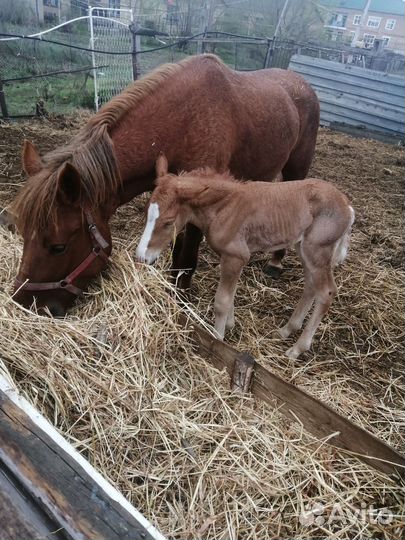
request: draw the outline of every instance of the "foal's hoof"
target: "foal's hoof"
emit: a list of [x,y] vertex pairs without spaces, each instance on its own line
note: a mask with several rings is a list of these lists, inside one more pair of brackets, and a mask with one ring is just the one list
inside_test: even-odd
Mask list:
[[279,279],[283,271],[283,269],[275,266],[269,265],[268,265],[263,268],[263,272],[274,279]]
[[297,359],[301,353],[294,345],[293,347],[292,347],[286,351],[286,355],[291,359]]
[[232,321],[227,321],[225,326],[226,326],[227,331],[228,330],[232,330],[235,326],[235,320],[230,320]]
[[284,326],[277,329],[276,328],[276,333],[283,339],[285,339],[289,337],[291,333],[291,332],[287,326],[287,325]]

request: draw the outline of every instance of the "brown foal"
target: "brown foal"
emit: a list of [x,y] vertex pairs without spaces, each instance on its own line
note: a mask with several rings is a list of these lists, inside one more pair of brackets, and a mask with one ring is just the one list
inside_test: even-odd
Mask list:
[[294,359],[310,348],[315,332],[332,302],[336,289],[333,273],[334,266],[342,262],[346,256],[354,217],[354,211],[345,195],[331,184],[319,179],[309,179],[284,183],[252,182],[240,183],[228,174],[219,174],[209,169],[200,169],[176,176],[168,173],[167,159],[161,155],[156,163],[157,187],[151,197],[147,215],[147,223],[136,252],[137,259],[152,264],[173,238],[175,233],[181,231],[187,223],[192,223],[204,233],[211,248],[220,256],[221,276],[215,299],[215,329],[222,339],[226,329],[234,326],[234,299],[237,282],[244,267],[254,252],[270,252],[295,246],[303,264],[305,281],[303,294],[287,324],[277,331],[286,339],[291,333],[301,329],[305,318],[314,303],[314,310],[297,342],[286,353]]

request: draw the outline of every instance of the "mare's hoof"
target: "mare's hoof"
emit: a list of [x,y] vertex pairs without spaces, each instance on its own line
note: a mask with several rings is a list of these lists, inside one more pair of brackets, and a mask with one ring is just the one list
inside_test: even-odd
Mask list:
[[274,279],[279,279],[283,271],[283,269],[270,265],[268,265],[263,268],[263,272]]
[[176,288],[176,295],[179,301],[185,303],[190,303],[193,295],[190,288],[184,289],[180,288]]

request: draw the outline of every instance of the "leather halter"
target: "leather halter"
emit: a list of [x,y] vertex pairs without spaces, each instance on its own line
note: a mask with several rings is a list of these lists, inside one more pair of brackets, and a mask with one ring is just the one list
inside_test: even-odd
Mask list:
[[90,212],[86,212],[85,214],[88,226],[88,230],[92,241],[93,247],[92,251],[89,254],[75,269],[62,280],[54,282],[48,282],[36,283],[15,279],[15,287],[21,290],[37,291],[56,290],[65,290],[77,296],[82,294],[83,290],[73,285],[73,281],[79,277],[93,262],[93,261],[99,257],[107,262],[109,257],[104,250],[109,247],[109,244],[103,237],[95,224]]

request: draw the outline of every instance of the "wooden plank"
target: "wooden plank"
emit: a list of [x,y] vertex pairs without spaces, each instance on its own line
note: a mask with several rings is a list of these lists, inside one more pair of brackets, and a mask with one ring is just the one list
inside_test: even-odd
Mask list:
[[10,478],[5,471],[0,469],[0,536],[1,540],[21,540],[25,539],[36,540],[42,540],[46,538],[51,538],[55,540],[67,540],[65,534],[60,529],[59,525],[51,520],[35,503],[14,478]]
[[[123,505],[120,500],[121,495],[94,471],[90,465],[55,431],[55,436],[49,434],[54,428],[42,417],[25,401],[29,414],[8,397],[4,391],[0,389],[0,470],[29,495],[33,514],[48,518],[48,529],[56,524],[61,539],[76,540],[165,540],[163,536],[140,514],[126,501],[127,505]],[[21,502],[9,496],[10,502],[17,511]],[[29,526],[40,529],[39,521],[32,519]],[[41,417],[41,428],[32,417]],[[62,447],[57,441],[58,437],[64,441]],[[21,540],[21,535],[16,533],[15,540]],[[83,467],[80,460],[88,465]],[[46,424],[49,428],[41,429]]]
[[[319,438],[331,437],[329,443],[339,448],[356,454],[359,459],[376,469],[383,472],[397,480],[405,480],[405,458],[388,445],[330,408],[330,407],[272,373],[254,361],[252,384],[250,390],[252,394],[273,406],[277,402],[280,411],[290,419],[299,420],[307,431]],[[185,315],[181,315],[180,323],[191,330],[191,336],[196,345],[198,353],[219,369],[226,368],[231,379],[235,368],[235,360],[241,353],[229,345],[216,339],[211,334],[188,319]]]

